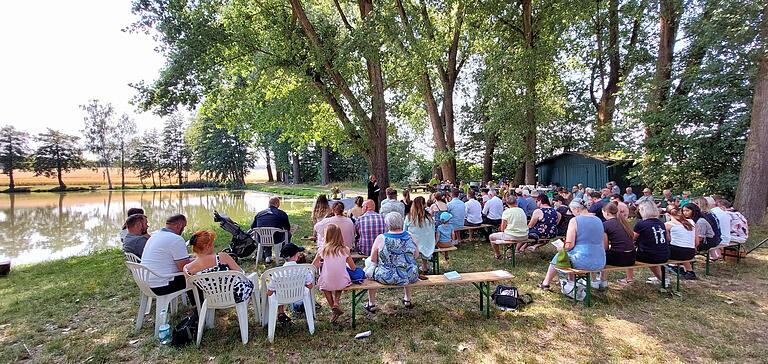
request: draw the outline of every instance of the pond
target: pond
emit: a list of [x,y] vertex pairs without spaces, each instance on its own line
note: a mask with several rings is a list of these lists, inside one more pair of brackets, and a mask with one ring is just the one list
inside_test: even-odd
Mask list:
[[[214,209],[229,216],[245,229],[249,227],[256,213],[267,207],[270,194],[248,191],[172,190],[143,190],[139,191],[110,191],[51,193],[0,194],[0,261],[11,259],[13,265],[30,264],[77,255],[85,255],[96,250],[120,246],[118,234],[126,218],[126,210],[133,207],[141,207],[149,217],[149,232],[162,228],[166,217],[183,212],[187,217],[189,223],[184,235],[196,229],[209,228],[214,224],[212,214]],[[286,198],[280,207],[288,212],[307,208],[312,205],[310,200]]]

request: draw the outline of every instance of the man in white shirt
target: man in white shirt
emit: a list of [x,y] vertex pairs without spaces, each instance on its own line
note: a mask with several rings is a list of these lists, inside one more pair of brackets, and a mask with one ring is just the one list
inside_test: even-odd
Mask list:
[[405,205],[401,202],[397,200],[397,190],[391,188],[387,188],[386,191],[387,199],[382,201],[379,213],[384,216],[390,212],[398,212],[401,216],[405,216]]
[[465,226],[477,226],[483,223],[482,213],[482,207],[480,203],[476,198],[476,193],[472,188],[468,192],[468,199],[465,205]]
[[713,208],[710,210],[715,216],[718,220],[720,226],[721,234],[721,245],[725,245],[731,243],[731,216],[728,211],[730,204],[727,200],[721,200],[717,203],[717,207]]
[[[501,199],[496,196],[496,192],[493,190],[488,191],[489,200],[485,204],[482,211],[483,217],[483,223],[486,224],[493,225],[497,230],[501,223],[502,214],[504,209],[503,203]],[[486,231],[486,240],[490,243],[489,236],[494,230],[493,228],[487,228]]]
[[[146,243],[142,256],[142,264],[159,275],[170,276],[182,272],[183,267],[190,261],[189,256],[184,239],[180,236],[187,224],[185,215],[178,214],[170,217],[166,220],[166,226],[153,234]],[[170,278],[160,277],[152,275],[148,278],[148,283],[153,292],[159,295],[165,295],[187,288],[185,276],[181,274]]]

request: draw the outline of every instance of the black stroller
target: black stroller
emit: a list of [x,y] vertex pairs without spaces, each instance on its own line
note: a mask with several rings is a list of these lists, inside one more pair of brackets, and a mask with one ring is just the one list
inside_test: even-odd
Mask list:
[[221,251],[228,253],[236,261],[241,258],[246,258],[252,255],[256,251],[258,244],[249,233],[242,230],[239,225],[228,217],[229,216],[219,214],[216,210],[213,211],[214,221],[220,224],[221,228],[233,235],[232,236],[230,246]]

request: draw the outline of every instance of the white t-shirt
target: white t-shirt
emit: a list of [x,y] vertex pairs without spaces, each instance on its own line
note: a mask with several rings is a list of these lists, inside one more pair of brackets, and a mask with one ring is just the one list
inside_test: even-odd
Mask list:
[[[162,275],[171,275],[180,272],[176,264],[176,262],[190,258],[189,256],[184,239],[175,233],[165,228],[163,228],[151,235],[146,244],[142,256],[142,264],[146,266],[156,273]],[[161,287],[168,285],[171,279],[163,278],[152,275],[149,276],[148,283],[151,288]]]
[[477,224],[482,223],[482,207],[480,202],[475,199],[469,199],[465,204],[465,209],[466,213],[465,217],[466,221],[473,224]]
[[677,246],[683,248],[695,248],[695,241],[696,233],[695,224],[692,219],[688,219],[689,223],[695,227],[691,230],[687,230],[683,225],[676,223],[666,223],[670,225],[670,245]]
[[501,199],[498,198],[498,196],[495,196],[487,201],[483,209],[483,213],[490,219],[495,220],[501,220],[504,208]]
[[729,213],[723,210],[719,207],[717,207],[710,210],[715,215],[718,220],[720,226],[721,232],[721,244],[730,243],[731,241],[731,235],[730,231],[731,225],[731,217]]

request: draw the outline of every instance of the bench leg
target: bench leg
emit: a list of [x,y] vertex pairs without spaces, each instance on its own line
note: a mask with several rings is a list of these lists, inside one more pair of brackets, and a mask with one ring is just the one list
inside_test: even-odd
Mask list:
[[471,283],[478,289],[479,293],[479,305],[481,313],[483,313],[487,320],[490,318],[490,295],[491,297],[490,288],[490,282],[483,282],[475,283]]
[[709,249],[705,251],[705,275],[710,275],[710,264],[711,260],[710,258]]
[[666,289],[666,268],[663,266],[661,266],[661,280],[660,284],[663,289]]
[[352,290],[351,293],[351,321],[352,328],[356,328],[356,307],[358,303],[360,303],[367,292],[367,290],[362,290],[358,291]]
[[681,265],[679,265],[677,270],[676,271],[676,291],[679,292],[680,292],[680,269],[684,267]]
[[512,266],[513,268],[516,267],[516,244],[515,244],[510,245],[510,246],[512,250]]
[[433,252],[433,255],[431,260],[432,262],[433,274],[439,274],[440,269],[439,264],[439,253],[435,252]]
[[586,295],[584,301],[584,306],[586,307],[590,307],[591,305],[591,273],[587,273],[586,276]]

